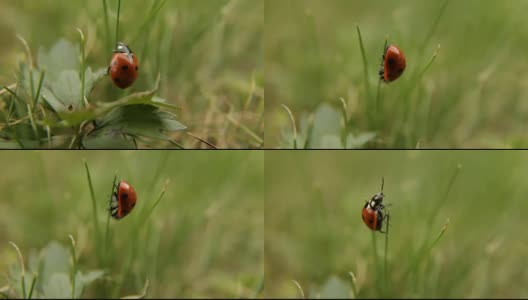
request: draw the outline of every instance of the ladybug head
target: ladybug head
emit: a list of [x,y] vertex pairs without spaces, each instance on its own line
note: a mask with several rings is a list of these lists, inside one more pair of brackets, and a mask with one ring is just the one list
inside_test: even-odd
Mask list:
[[371,206],[372,208],[376,208],[381,205],[383,200],[384,196],[383,192],[380,192],[380,193],[373,196],[370,202],[371,202]]
[[132,50],[125,44],[121,42],[118,42],[117,45],[115,52],[123,53],[127,53],[128,54],[132,53]]

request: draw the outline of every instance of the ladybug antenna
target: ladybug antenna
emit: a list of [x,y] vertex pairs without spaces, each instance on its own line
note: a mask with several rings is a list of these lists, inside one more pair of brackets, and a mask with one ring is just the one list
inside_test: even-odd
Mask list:
[[383,193],[384,182],[384,178],[382,175],[382,182],[381,189],[381,193]]

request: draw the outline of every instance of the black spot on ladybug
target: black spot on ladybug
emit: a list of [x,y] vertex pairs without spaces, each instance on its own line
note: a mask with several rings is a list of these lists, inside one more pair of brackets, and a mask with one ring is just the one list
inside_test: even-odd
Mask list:
[[136,65],[135,70],[138,71],[138,67]]
[[369,222],[371,225],[373,223],[373,219],[370,219]]
[[123,193],[122,196],[123,200],[126,200],[128,198],[128,194],[127,193]]
[[128,70],[128,65],[124,65],[120,68],[124,71]]
[[395,64],[395,60],[393,58],[389,58],[387,61],[388,65],[391,66],[394,64]]
[[113,80],[118,83],[122,82],[121,81],[119,77],[114,77]]

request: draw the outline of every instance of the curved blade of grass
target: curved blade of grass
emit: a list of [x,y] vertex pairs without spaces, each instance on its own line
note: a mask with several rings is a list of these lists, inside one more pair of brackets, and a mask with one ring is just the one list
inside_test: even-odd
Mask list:
[[449,0],[445,0],[440,9],[428,33],[425,37],[420,49],[421,49],[422,57],[422,59],[425,52],[425,49],[430,40],[436,31],[436,30],[445,11],[449,2]]
[[142,293],[138,295],[132,295],[123,297],[120,299],[143,299],[146,295],[148,291],[150,284],[150,282],[148,278],[147,277]]
[[458,176],[462,167],[461,163],[457,165],[451,176],[445,191],[442,198],[438,201],[435,202],[436,204],[432,209],[429,216],[428,222],[428,226],[431,227],[440,209],[445,203],[448,198],[450,191],[451,191],[456,179]]
[[358,37],[363,63],[364,70],[364,74],[365,90],[367,95],[367,99],[370,99],[370,88],[369,84],[368,65],[366,55],[363,42],[361,33],[360,28],[358,24],[356,24],[357,34],[358,32]]
[[76,299],[75,298],[76,278],[77,268],[76,249],[75,251],[76,245],[75,241],[72,235],[68,235],[68,236],[70,240],[70,245],[72,260],[71,283],[72,281],[72,293],[71,295],[72,299]]
[[263,292],[264,288],[264,277],[263,275],[257,284],[255,288],[254,293],[252,298],[258,298],[261,293]]
[[289,115],[292,126],[293,132],[293,143],[294,149],[297,149],[297,130],[294,117],[291,111],[285,104],[281,104],[288,114]]
[[[106,225],[105,238],[105,253],[110,253],[108,252],[109,236],[109,222],[111,213],[109,212],[108,212]],[[114,196],[112,194],[114,191],[115,185],[116,187],[117,173],[114,177],[111,193],[110,192],[110,197]]]
[[355,297],[356,299],[358,295],[357,282],[356,278],[353,272],[352,271],[348,273],[351,277],[352,289],[354,299]]
[[80,73],[81,79],[81,90],[80,95],[81,99],[80,100],[79,107],[84,107],[88,104],[84,97],[85,89],[85,39],[84,35],[81,29],[77,28],[78,33],[79,32],[81,39],[81,58],[80,56],[81,62],[81,69]]
[[116,46],[119,40],[118,38],[119,34],[119,28],[120,14],[121,0],[118,0],[117,16],[116,23],[116,35],[115,42]]
[[[91,199],[92,200],[93,216],[94,226],[96,237],[96,249],[99,249],[98,245],[101,245],[100,240],[100,232],[97,213],[97,208],[94,190],[88,165],[86,161],[87,160],[84,160],[85,170],[86,170],[87,178],[89,186]],[[100,250],[96,250],[97,254],[100,261],[101,261],[101,257]]]
[[22,290],[23,298],[26,299],[25,278],[25,269],[23,257],[18,247],[14,242],[10,241],[9,242],[15,249],[16,250],[20,265],[21,269],[21,286]]
[[187,131],[186,133],[199,141],[207,145],[213,149],[217,150],[219,148],[217,147],[213,144],[195,135],[190,132]]
[[439,233],[436,238],[431,244],[429,248],[429,252],[430,252],[442,237],[444,234],[450,222],[450,221],[449,217],[446,221],[446,222]]
[[435,60],[438,54],[441,47],[440,48],[440,43],[437,47],[436,51],[433,54],[431,58],[425,67],[422,71],[418,76],[416,79],[416,81],[420,80]]
[[303,149],[308,149],[310,146],[314,125],[314,113],[310,114],[308,118],[308,122],[305,138],[305,142],[303,146]]
[[105,32],[105,36],[107,44],[108,49],[111,49],[110,32],[109,22],[108,11],[107,2],[106,0],[102,0],[104,16]]
[[291,280],[296,286],[300,294],[302,299],[305,299],[305,295],[303,290],[300,284],[295,280]]
[[344,125],[341,138],[342,140],[343,148],[346,148],[347,143],[348,129],[348,125],[347,108],[347,104],[343,97],[339,98],[339,99],[341,103],[341,108]]
[[[381,108],[380,89],[382,80],[381,77],[378,81],[377,93],[376,94],[376,105],[377,113],[380,114],[381,112]],[[384,42],[384,46],[382,52],[383,53],[385,53],[385,49],[387,49],[388,40],[388,36],[387,35]]]
[[166,181],[162,190],[155,203],[151,206],[149,210],[142,219],[142,225],[145,223],[152,213],[155,208],[160,202],[164,195],[166,191],[166,188],[168,184],[168,181]]
[[404,277],[407,277],[411,271],[415,270],[420,264],[427,254],[430,254],[432,250],[443,236],[450,222],[450,221],[449,217],[446,221],[446,222],[437,235],[433,242],[428,245],[430,246],[424,246],[420,249],[410,265],[408,267],[405,273],[404,272]]
[[246,126],[245,125],[240,123],[239,121],[234,118],[233,118],[231,114],[228,114],[227,116],[227,120],[237,127],[238,127],[248,134],[248,136],[252,137],[255,141],[257,144],[262,145],[264,141],[263,140],[263,139]]
[[373,261],[374,266],[375,274],[376,281],[379,281],[379,266],[378,261],[377,246],[376,233],[374,230],[371,234],[372,245]]
[[37,109],[38,101],[40,97],[41,90],[45,75],[45,71],[41,71],[38,85],[37,90],[35,97],[33,101],[33,113],[35,113]]
[[27,108],[28,116],[29,117],[31,126],[34,132],[35,136],[38,141],[40,141],[40,138],[37,126],[36,125],[35,121],[33,117],[33,113],[29,104],[27,104]]
[[38,274],[34,273],[36,274],[33,274],[33,277],[30,288],[28,295],[28,299],[32,299],[33,292],[38,278]]
[[387,295],[389,282],[388,273],[388,262],[387,257],[389,242],[389,227],[390,215],[388,211],[387,212],[386,219],[386,224],[385,243],[384,263],[384,279],[385,295]]
[[157,14],[165,4],[166,0],[163,0],[157,7],[156,4],[158,2],[154,2],[150,10],[143,22],[139,27],[135,35],[131,40],[133,44],[138,39],[145,28],[149,28],[149,26],[148,25],[152,23],[155,18]]

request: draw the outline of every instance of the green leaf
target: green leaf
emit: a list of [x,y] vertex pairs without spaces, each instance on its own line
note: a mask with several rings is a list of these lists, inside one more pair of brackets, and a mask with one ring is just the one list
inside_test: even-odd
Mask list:
[[[155,86],[152,90],[134,93],[111,103],[102,103],[98,106],[72,111],[68,111],[63,101],[52,96],[47,100],[53,108],[58,107],[57,111],[60,117],[64,122],[54,123],[56,124],[48,123],[49,126],[69,127],[78,125],[85,121],[103,117],[105,118],[119,107],[123,107],[129,105],[140,104],[144,104],[152,106],[174,110],[178,110],[179,108],[173,105],[166,103],[167,100],[154,96],[159,85],[159,76]],[[103,76],[102,70],[101,70],[86,76],[92,76],[92,80],[97,80]],[[176,126],[184,126],[179,123],[177,124],[170,120],[167,122],[173,124],[168,127],[174,128]],[[50,91],[46,91],[46,98],[49,98],[47,96]]]
[[107,68],[102,68],[93,72],[92,71],[90,67],[88,67],[85,72],[85,91],[84,95],[86,98],[90,94],[94,87],[96,82],[102,78],[107,74]]
[[331,276],[326,282],[323,286],[320,292],[320,298],[325,299],[337,299],[350,298],[350,290],[348,285],[344,281],[340,279],[335,276]]
[[341,141],[337,142],[334,137],[339,138],[342,128],[341,122],[342,114],[340,110],[336,109],[328,104],[324,103],[317,109],[314,115],[312,133],[310,137],[311,144],[311,148],[343,148]]
[[87,149],[136,149],[135,145],[131,139],[128,139],[118,132],[109,132],[112,130],[107,130],[103,129],[103,131],[99,132],[98,135],[89,135],[83,138],[82,143],[83,147]]
[[65,104],[55,96],[55,94],[47,87],[43,87],[42,90],[42,97],[56,113],[57,112],[68,110]]
[[142,104],[138,104],[134,105],[128,105],[117,108],[103,118],[102,122],[99,125],[100,128],[104,128],[113,132],[117,132],[134,136],[142,136],[160,139],[166,139],[166,133],[168,132],[182,130],[186,129],[186,126],[177,121],[174,114],[164,111],[160,111],[158,107],[152,105]]
[[58,243],[52,240],[43,250],[42,248],[40,255],[43,263],[42,268],[42,272],[40,278],[44,282],[50,278],[52,274],[59,273],[68,273],[70,265],[69,258],[69,253],[67,249]]
[[[94,271],[90,271],[86,274],[84,274],[80,271],[77,272],[75,279],[75,298],[80,298],[84,289],[96,280],[101,278],[104,274],[104,271],[100,270],[92,270]],[[71,287],[70,290],[71,292]]]
[[71,292],[72,288],[71,283],[69,277],[67,273],[61,273],[56,273],[52,274],[47,281],[43,288],[43,298],[67,299],[71,297]]
[[80,97],[81,83],[77,72],[73,70],[65,70],[60,73],[58,79],[51,83],[51,89],[55,95],[65,107],[55,111],[65,111],[63,110],[72,111],[77,110],[80,104]]
[[[79,60],[79,50],[77,45],[74,45],[70,42],[64,39],[61,39],[48,51],[41,47],[38,53],[38,62],[40,69],[45,69],[49,82],[57,82],[61,73],[66,70],[79,70],[80,61]],[[78,78],[78,74],[74,77]]]
[[376,133],[374,132],[363,132],[365,133],[361,133],[356,136],[354,136],[351,132],[347,137],[347,143],[346,148],[348,149],[352,149],[364,147],[367,143],[371,141],[376,137]]

